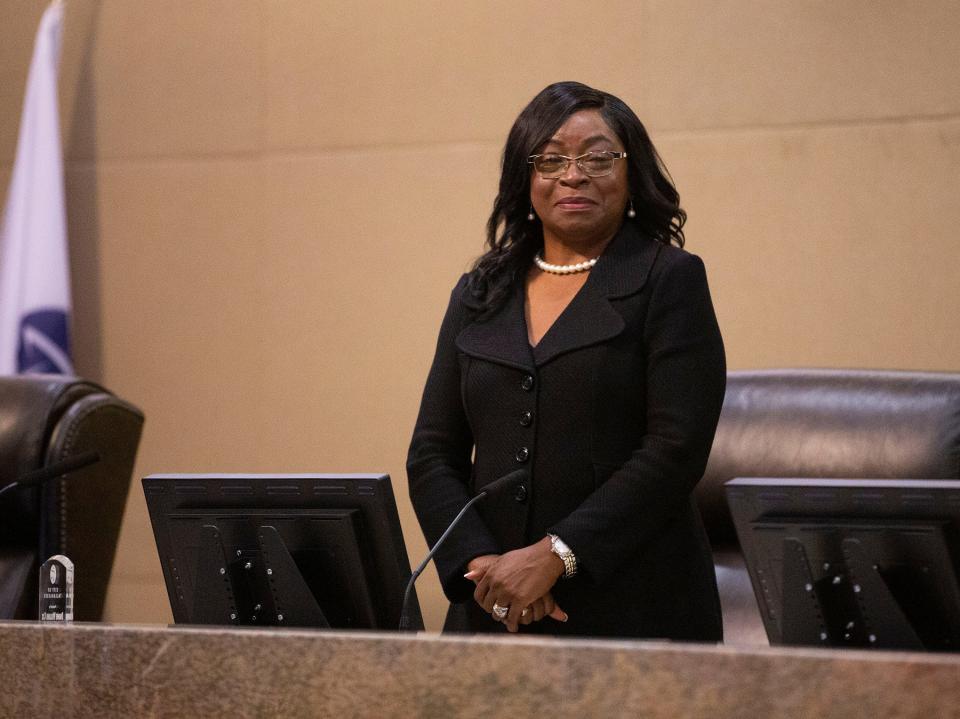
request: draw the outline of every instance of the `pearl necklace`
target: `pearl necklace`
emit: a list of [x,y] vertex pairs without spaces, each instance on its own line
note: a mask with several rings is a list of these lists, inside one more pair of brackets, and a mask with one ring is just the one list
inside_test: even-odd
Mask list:
[[595,258],[574,264],[562,265],[548,263],[543,259],[542,255],[539,251],[534,257],[534,261],[538,268],[543,271],[548,273],[560,275],[574,274],[590,270],[597,262],[599,258]]

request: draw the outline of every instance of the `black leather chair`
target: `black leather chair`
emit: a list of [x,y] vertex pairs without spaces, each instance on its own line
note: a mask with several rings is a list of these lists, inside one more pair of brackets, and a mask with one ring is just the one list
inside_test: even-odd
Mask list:
[[960,475],[960,374],[853,370],[768,370],[731,372],[719,425],[706,472],[695,493],[711,540],[724,615],[725,640],[730,643],[764,644],[768,643],[729,512],[723,486],[726,481],[738,477],[958,479]]
[[12,490],[0,497],[0,619],[31,619],[37,616],[38,565],[54,554],[66,554],[75,564],[75,620],[97,621],[101,616],[143,421],[142,412],[91,382],[57,375],[0,376],[0,488],[30,472],[88,451],[97,453],[100,460],[65,477],[35,488]]

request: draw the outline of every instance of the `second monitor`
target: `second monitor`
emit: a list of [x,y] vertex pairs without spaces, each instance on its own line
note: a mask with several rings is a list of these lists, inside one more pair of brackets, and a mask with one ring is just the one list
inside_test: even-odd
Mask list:
[[739,478],[726,483],[729,504],[766,629],[771,644],[951,651],[960,651],[960,481],[948,480]]
[[[400,620],[401,604],[410,569],[389,476],[382,474],[156,474],[144,478],[143,485],[175,623],[337,628],[346,629],[396,629]],[[412,611],[414,628],[423,628],[415,596]]]

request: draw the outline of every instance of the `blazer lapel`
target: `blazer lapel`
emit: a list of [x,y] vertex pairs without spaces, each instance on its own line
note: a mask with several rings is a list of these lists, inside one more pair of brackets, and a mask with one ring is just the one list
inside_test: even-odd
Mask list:
[[532,371],[534,367],[533,357],[527,336],[523,308],[523,296],[522,287],[517,284],[504,304],[493,316],[481,321],[474,321],[466,326],[456,338],[456,345],[462,351],[471,356],[528,371]]
[[595,278],[591,276],[547,331],[533,350],[533,355],[537,366],[541,366],[559,355],[570,351],[602,342],[621,333],[625,326],[623,318],[611,305]]
[[632,223],[625,223],[606,249],[592,270],[588,280],[533,350],[536,365],[541,366],[561,354],[608,340],[620,334],[625,328],[624,319],[611,301],[634,294],[642,289],[662,245],[640,235]]
[[470,356],[529,371],[548,362],[561,354],[608,340],[620,334],[626,326],[623,317],[610,301],[634,294],[642,289],[662,245],[654,240],[641,236],[632,223],[626,222],[594,266],[586,283],[550,328],[535,348],[530,348],[524,314],[524,293],[522,285],[517,283],[508,299],[496,314],[484,321],[473,321],[464,328],[456,338],[456,347]]
[[597,280],[607,297],[614,299],[626,297],[639,292],[645,285],[655,261],[664,245],[656,240],[643,236],[631,222],[625,222],[621,229],[608,246],[592,271],[591,280]]

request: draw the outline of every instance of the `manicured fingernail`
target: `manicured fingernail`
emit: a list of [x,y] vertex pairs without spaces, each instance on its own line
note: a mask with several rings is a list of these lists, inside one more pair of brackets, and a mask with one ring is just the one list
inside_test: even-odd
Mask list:
[[563,622],[567,622],[569,618],[569,616],[564,612],[562,612],[562,616],[561,621]]
[[465,579],[471,580],[477,576],[477,572],[475,570],[473,571],[469,571],[463,575]]

